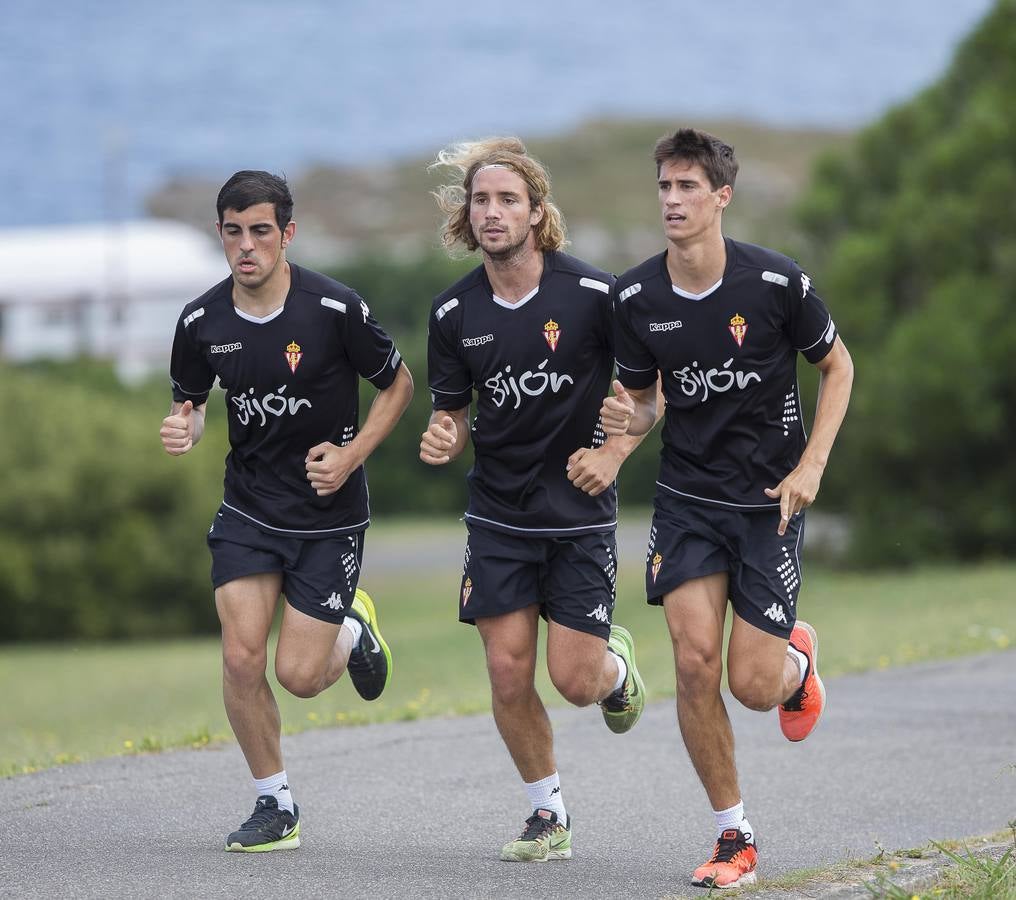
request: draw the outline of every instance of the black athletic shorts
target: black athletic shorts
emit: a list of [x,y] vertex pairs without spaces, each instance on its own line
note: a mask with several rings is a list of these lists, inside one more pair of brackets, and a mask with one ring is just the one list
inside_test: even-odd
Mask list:
[[782,538],[776,531],[780,522],[780,508],[748,512],[687,502],[674,496],[657,494],[646,562],[646,583],[648,603],[661,606],[665,595],[690,579],[722,572],[729,573],[729,598],[737,615],[762,630],[780,637],[789,637],[797,616],[796,605],[802,579],[799,554],[804,528],[804,513],[792,517]]
[[214,588],[241,577],[278,571],[283,574],[282,591],[290,605],[313,618],[333,623],[341,623],[354,596],[360,573],[363,549],[363,531],[321,539],[305,539],[288,537],[263,531],[223,506],[216,514],[206,538],[212,557],[211,577]]
[[460,621],[471,624],[478,618],[502,615],[539,603],[543,617],[574,630],[608,638],[615,599],[616,563],[616,545],[614,532],[588,534],[574,537],[521,537],[469,524],[458,603]]

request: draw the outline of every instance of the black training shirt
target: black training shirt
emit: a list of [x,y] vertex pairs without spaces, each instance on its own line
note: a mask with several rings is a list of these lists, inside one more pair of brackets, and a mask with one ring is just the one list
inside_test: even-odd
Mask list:
[[619,380],[627,387],[639,390],[653,385],[660,370],[666,402],[659,488],[692,500],[745,509],[779,506],[762,491],[775,486],[798,464],[806,442],[796,375],[797,353],[816,364],[831,351],[837,332],[828,310],[795,260],[770,250],[726,238],[726,266],[719,286],[696,299],[675,292],[666,265],[666,252],[653,257],[619,277],[615,287],[615,318]]
[[467,522],[522,536],[557,536],[608,531],[616,526],[616,493],[613,487],[592,498],[567,481],[566,459],[579,447],[598,447],[606,440],[599,422],[599,410],[610,384],[614,360],[609,289],[614,277],[565,254],[547,251],[539,288],[528,298],[511,305],[495,297],[482,265],[435,299],[429,325],[429,380],[434,410],[456,410],[469,406],[475,390],[478,402],[470,431],[476,459],[469,475]]
[[171,360],[171,378],[175,402],[205,403],[217,376],[224,391],[231,449],[225,461],[224,505],[266,530],[308,539],[361,530],[369,524],[367,487],[363,467],[358,468],[335,494],[319,498],[307,479],[305,461],[309,448],[326,441],[342,446],[352,441],[358,430],[358,375],[366,378],[380,391],[392,385],[401,359],[391,338],[379,327],[362,299],[353,290],[321,274],[291,264],[291,287],[281,310],[261,320],[239,312],[232,303],[233,280],[231,276],[185,307],[177,325]]

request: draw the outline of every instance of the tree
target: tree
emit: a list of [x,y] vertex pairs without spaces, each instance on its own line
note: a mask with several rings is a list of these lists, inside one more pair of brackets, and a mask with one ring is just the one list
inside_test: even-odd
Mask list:
[[943,79],[862,132],[849,152],[824,157],[798,214],[814,246],[808,253],[856,364],[854,398],[823,492],[853,515],[855,556],[865,562],[895,563],[947,557],[969,559],[1011,554],[1016,544],[1016,460],[1006,428],[1016,417],[1016,216],[1011,212],[1016,183],[1016,0],[1001,0],[961,46]]

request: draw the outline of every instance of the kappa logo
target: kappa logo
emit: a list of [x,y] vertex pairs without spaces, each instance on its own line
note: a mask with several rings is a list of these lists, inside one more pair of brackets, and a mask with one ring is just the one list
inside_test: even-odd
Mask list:
[[748,328],[746,321],[740,314],[735,314],[729,321],[728,329],[739,347],[742,347]]
[[303,356],[300,345],[293,340],[286,348],[285,355],[287,363],[292,373],[294,374]]
[[345,608],[341,598],[337,593],[333,591],[328,599],[319,604],[333,610],[340,610]]
[[232,342],[232,343],[216,345],[210,345],[209,350],[211,354],[229,353],[242,349],[242,342]]
[[684,324],[679,320],[667,322],[649,322],[649,332],[667,332],[682,328]]
[[602,623],[606,623],[609,622],[609,614],[605,606],[601,603],[593,610],[591,612],[586,614],[586,617],[593,618]]
[[811,287],[811,280],[809,276],[802,271],[801,276],[802,299],[806,297]]
[[552,351],[555,351],[560,339],[561,331],[559,324],[552,319],[544,324],[543,333],[548,345]]
[[366,303],[361,299],[360,302],[360,307],[363,318],[363,322],[366,323],[370,313],[369,309]]
[[764,612],[765,616],[777,623],[787,624],[787,620],[782,605],[775,602]]
[[482,336],[471,338],[463,338],[461,342],[463,347],[478,347],[493,342],[494,338],[493,333],[489,333]]

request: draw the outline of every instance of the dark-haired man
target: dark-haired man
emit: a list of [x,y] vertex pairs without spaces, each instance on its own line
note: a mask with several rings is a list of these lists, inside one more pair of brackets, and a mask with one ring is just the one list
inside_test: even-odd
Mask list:
[[[280,595],[286,597],[275,660],[278,682],[298,697],[313,697],[336,681],[348,667],[355,689],[368,701],[380,695],[391,676],[391,654],[380,633],[374,603],[358,586],[364,531],[370,522],[363,462],[394,427],[412,397],[413,381],[393,342],[372,317],[364,300],[347,286],[286,261],[286,249],[294,239],[293,203],[286,181],[263,171],[241,171],[230,177],[217,196],[217,227],[232,275],[184,308],[177,326],[171,360],[172,406],[159,431],[165,450],[173,456],[187,453],[203,435],[207,397],[217,377],[224,390],[231,450],[227,457],[223,500],[208,533],[216,607],[222,627],[224,700],[228,718],[254,778],[255,811],[226,841],[226,850],[258,852],[299,847],[300,813],[290,790],[280,747],[281,717],[266,676],[268,637]],[[361,428],[358,423],[358,378],[367,378],[379,391]]]
[[[704,132],[684,128],[658,142],[654,153],[667,249],[617,279],[615,315],[619,380],[600,411],[607,434],[643,434],[655,420],[657,371],[661,374],[666,407],[662,457],[645,573],[649,604],[663,605],[676,656],[678,718],[684,741],[716,816],[717,840],[712,857],[693,873],[693,885],[724,888],[753,883],[757,858],[755,835],[745,816],[735,765],[733,735],[720,692],[723,636],[728,599],[735,613],[726,655],[730,693],[749,708],[762,711],[778,706],[782,731],[792,742],[804,739],[816,725],[824,707],[824,688],[817,672],[817,640],[813,627],[797,619],[803,510],[812,503],[850,397],[853,363],[825,306],[796,262],[774,251],[725,238],[721,229],[722,212],[731,200],[738,166],[731,146]],[[804,432],[795,370],[799,352],[820,371],[819,399],[810,440]]]

